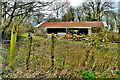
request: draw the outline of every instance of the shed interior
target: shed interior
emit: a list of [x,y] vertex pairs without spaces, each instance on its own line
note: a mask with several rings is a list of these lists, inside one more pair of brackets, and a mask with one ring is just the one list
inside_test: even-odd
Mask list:
[[[62,33],[66,33],[66,28],[47,28],[47,34],[50,34],[55,33],[53,34]],[[68,28],[68,30],[78,30],[78,34],[77,32],[78,35],[83,34],[88,34],[88,28]]]

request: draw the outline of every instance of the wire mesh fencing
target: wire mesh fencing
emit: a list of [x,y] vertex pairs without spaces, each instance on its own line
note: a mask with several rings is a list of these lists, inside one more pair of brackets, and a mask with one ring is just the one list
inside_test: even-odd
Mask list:
[[[31,47],[29,64],[28,68],[29,68],[27,71],[26,66],[27,68],[26,62],[28,51],[28,40],[23,41],[19,41],[16,43],[15,58],[13,62],[14,64],[14,70],[11,70],[8,65],[9,63],[10,48],[10,44],[4,44],[2,47],[6,49],[2,52],[2,59],[3,77],[25,78],[48,78],[57,77],[63,75],[65,75],[67,78],[69,74],[79,77],[83,77],[81,75],[82,71],[89,70],[96,71],[105,74],[105,73],[110,71],[111,70],[113,71],[118,69],[117,56],[118,53],[116,52],[117,48],[118,47],[113,46],[109,48],[105,46],[99,46],[99,48],[96,48],[92,45],[88,43],[76,42],[77,41],[59,40],[58,38],[54,38],[54,56],[53,61],[54,59],[54,66],[53,64],[52,66],[51,54],[52,42],[51,38],[40,38],[36,37],[32,39]],[[53,66],[53,69],[51,70],[51,67]],[[53,73],[52,70],[54,71]]]

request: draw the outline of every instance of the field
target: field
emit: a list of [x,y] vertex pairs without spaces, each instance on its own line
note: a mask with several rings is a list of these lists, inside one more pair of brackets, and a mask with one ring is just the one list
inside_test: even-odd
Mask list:
[[30,69],[26,70],[26,59],[28,51],[28,42],[26,38],[26,41],[21,41],[17,42],[15,53],[14,68],[14,70],[12,70],[8,67],[9,61],[10,48],[10,44],[9,43],[5,44],[3,44],[3,48],[6,50],[3,50],[2,55],[3,71],[3,77],[6,78],[8,77],[13,78],[116,78],[120,79],[120,73],[118,65],[118,56],[119,44],[117,43],[106,42],[102,43],[97,43],[97,44],[92,42],[76,41],[60,40],[56,38],[55,37],[54,52],[54,72],[51,71],[51,39],[49,38],[45,38],[37,36],[33,36],[31,47],[30,58],[29,64],[29,68]]

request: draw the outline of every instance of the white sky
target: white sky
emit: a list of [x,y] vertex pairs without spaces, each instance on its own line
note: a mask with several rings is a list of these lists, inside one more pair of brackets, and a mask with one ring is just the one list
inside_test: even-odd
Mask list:
[[75,7],[79,5],[81,5],[81,3],[82,3],[86,0],[69,0],[71,5],[71,6],[75,6]]

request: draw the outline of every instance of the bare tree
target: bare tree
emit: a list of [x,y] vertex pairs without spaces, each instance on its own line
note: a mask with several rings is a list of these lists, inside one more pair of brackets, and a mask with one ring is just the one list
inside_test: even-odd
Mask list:
[[65,13],[62,12],[65,12],[69,6],[69,4],[68,0],[64,1],[66,2],[55,1],[55,4],[53,5],[51,9],[54,11],[55,17],[55,18],[59,19],[58,18]]
[[70,6],[67,11],[67,13],[65,13],[62,17],[62,21],[74,21],[75,17],[75,8],[71,6]]
[[33,24],[37,25],[42,22],[44,21],[44,19],[45,15],[43,13],[39,12],[37,13],[36,13],[32,15],[31,14],[30,20],[31,20]]
[[83,8],[80,6],[78,6],[75,10],[75,11],[77,15],[78,20],[80,21],[84,21],[84,17]]
[[110,10],[115,8],[111,5],[113,5],[113,2],[108,1],[96,0],[90,0],[88,1],[83,3],[81,7],[84,9],[82,9],[85,15],[83,15],[87,17],[91,19],[89,20],[93,19],[91,20],[98,20],[98,21],[102,20],[104,13],[109,11]]
[[82,6],[77,7],[76,12],[77,10],[77,16],[80,22],[81,21],[106,21],[107,24],[110,28],[110,30],[114,30],[115,28],[115,24],[119,22],[118,21],[115,11],[114,13],[114,6],[113,5],[114,3],[107,0],[103,1],[104,0],[91,0],[84,2],[82,5]]
[[66,13],[68,8],[69,8],[70,4],[68,1],[69,0],[59,1],[60,0],[56,1],[55,2],[49,10],[50,11],[54,12],[49,16],[47,21],[50,22],[56,22],[63,21],[61,19],[64,14]]
[[[38,7],[40,11],[41,9],[41,11],[45,9],[44,8],[47,6],[48,7],[49,5],[49,7],[53,4],[55,0],[51,0],[50,2],[46,2],[42,0],[43,1],[33,1],[35,2],[31,1],[29,1],[19,2],[21,1],[17,2],[16,0],[14,1],[10,0],[10,1],[5,0],[7,1],[2,3],[8,4],[7,5],[7,9],[2,11],[4,11],[4,13],[2,15],[3,18],[5,19],[7,18],[4,18],[7,14],[7,17],[8,15],[6,23],[3,28],[2,37],[4,37],[5,33],[5,29],[6,31],[7,27],[9,27],[14,18],[18,16],[20,17],[23,16],[23,18],[19,21],[19,25],[17,26],[19,26],[29,13],[30,14],[31,14],[35,12],[38,12]],[[4,7],[3,8],[4,10]]]

